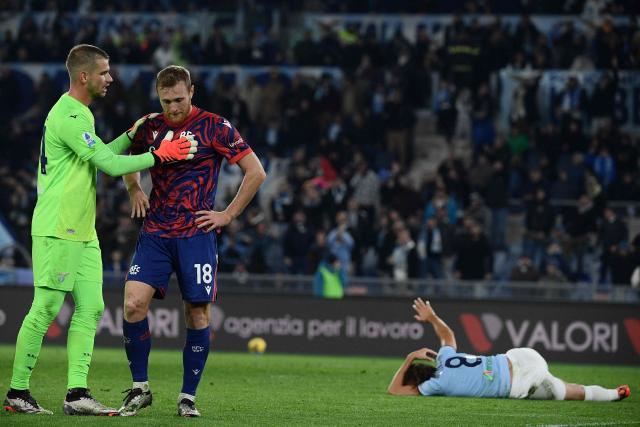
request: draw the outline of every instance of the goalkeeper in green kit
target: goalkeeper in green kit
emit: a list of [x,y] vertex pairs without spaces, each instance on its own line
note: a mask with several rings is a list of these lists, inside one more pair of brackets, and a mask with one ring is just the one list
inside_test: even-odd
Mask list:
[[68,391],[63,404],[64,413],[71,415],[117,415],[116,409],[106,407],[91,396],[87,387],[87,378],[93,350],[95,332],[103,311],[101,253],[95,229],[96,203],[96,178],[98,169],[112,176],[118,176],[149,168],[158,163],[191,159],[198,143],[188,137],[172,140],[174,134],[170,133],[151,152],[133,156],[118,155],[129,148],[137,129],[148,117],[140,118],[132,128],[107,145],[95,133],[94,118],[88,106],[94,99],[105,96],[109,85],[113,80],[109,73],[109,56],[102,50],[92,45],[77,45],[69,53],[66,63],[70,78],[70,91],[62,95],[50,111],[43,126],[37,183],[38,197],[32,220],[32,251],[34,282],[34,299],[18,334],[10,389],[4,402],[4,408],[8,411],[21,413],[48,414],[52,412],[41,407],[29,392],[29,380],[38,358],[45,333],[59,311],[67,293],[71,292],[76,306],[68,332],[67,342],[68,364]]

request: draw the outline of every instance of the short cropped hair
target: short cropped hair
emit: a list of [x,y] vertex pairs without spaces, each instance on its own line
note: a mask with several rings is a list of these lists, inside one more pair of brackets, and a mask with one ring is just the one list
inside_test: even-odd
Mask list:
[[95,46],[87,44],[81,44],[73,47],[68,54],[66,61],[66,67],[69,73],[71,80],[75,80],[79,71],[91,70],[98,58],[109,59],[109,55],[103,50]]
[[436,368],[430,365],[425,364],[421,363],[414,363],[409,366],[403,377],[403,385],[410,385],[417,386],[435,376]]
[[188,89],[190,89],[192,84],[189,71],[185,68],[181,66],[174,65],[170,65],[158,72],[156,82],[156,89],[167,88],[174,87],[179,81],[184,81]]

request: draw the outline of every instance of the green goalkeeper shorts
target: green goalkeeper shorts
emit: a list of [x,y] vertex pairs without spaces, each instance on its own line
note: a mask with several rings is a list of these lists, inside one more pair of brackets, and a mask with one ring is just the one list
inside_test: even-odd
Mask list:
[[64,291],[72,291],[77,282],[95,282],[102,283],[103,278],[101,252],[98,239],[87,242],[79,242],[44,236],[32,236],[32,257],[33,263],[34,285]]

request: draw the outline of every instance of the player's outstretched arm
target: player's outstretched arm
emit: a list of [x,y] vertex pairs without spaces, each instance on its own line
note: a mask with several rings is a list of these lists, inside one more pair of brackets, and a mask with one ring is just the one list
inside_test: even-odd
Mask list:
[[126,155],[115,155],[103,142],[96,144],[96,152],[89,160],[95,167],[111,176],[120,176],[152,167],[156,162],[154,156],[150,153],[130,156]]
[[454,333],[443,320],[438,317],[428,301],[424,301],[420,298],[414,299],[414,301],[412,306],[415,312],[414,318],[418,321],[426,323],[430,323],[433,327],[436,334],[440,340],[441,346],[450,346],[456,350],[457,346]]
[[415,360],[422,360],[433,361],[437,354],[437,353],[430,349],[426,348],[422,348],[408,354],[402,364],[394,375],[388,387],[387,392],[392,395],[396,395],[405,396],[418,395],[420,394],[417,385],[404,385],[403,380],[406,372]]
[[198,218],[195,221],[198,228],[202,228],[207,232],[226,226],[234,219],[241,214],[257,192],[260,186],[267,176],[258,158],[253,152],[238,161],[238,164],[243,171],[244,175],[243,179],[236,195],[232,201],[225,210],[221,212],[213,211],[197,211]]
[[192,158],[197,150],[197,143],[195,140],[183,137],[172,142],[173,132],[169,131],[166,135],[159,148],[152,152],[129,156],[127,155],[116,155],[101,142],[95,142],[96,147],[95,154],[88,160],[96,167],[111,176],[119,176],[147,169],[157,164],[171,161],[188,160]]
[[150,206],[148,197],[141,188],[140,181],[140,172],[136,172],[122,176],[126,187],[129,195],[131,207],[131,218],[143,218],[146,216],[146,212]]

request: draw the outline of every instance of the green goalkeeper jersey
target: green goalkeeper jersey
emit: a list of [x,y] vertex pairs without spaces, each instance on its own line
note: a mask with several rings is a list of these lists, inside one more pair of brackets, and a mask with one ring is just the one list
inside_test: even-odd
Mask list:
[[96,207],[96,188],[97,168],[89,161],[95,154],[103,143],[95,133],[94,118],[89,108],[78,100],[64,93],[49,112],[43,129],[37,181],[37,191],[38,197],[32,220],[32,236],[52,236],[62,239],[78,241],[90,241],[97,238],[95,227]]

